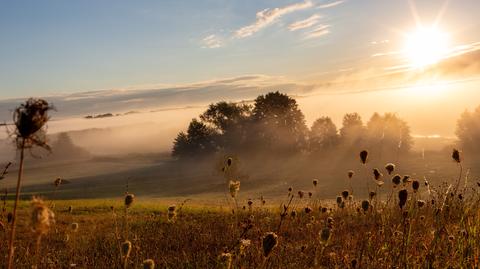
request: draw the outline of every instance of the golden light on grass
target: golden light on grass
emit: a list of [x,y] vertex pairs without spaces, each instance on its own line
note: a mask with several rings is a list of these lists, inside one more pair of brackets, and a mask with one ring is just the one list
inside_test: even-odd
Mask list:
[[406,38],[403,54],[411,67],[416,68],[424,68],[430,65],[435,64],[447,56],[449,49],[449,36],[447,33],[436,27],[419,27],[405,36]]

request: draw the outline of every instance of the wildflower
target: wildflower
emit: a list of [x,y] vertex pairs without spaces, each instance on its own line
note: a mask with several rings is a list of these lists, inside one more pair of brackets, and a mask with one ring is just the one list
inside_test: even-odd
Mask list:
[[54,214],[45,204],[40,198],[33,197],[32,201],[32,205],[31,220],[32,230],[39,235],[43,235],[47,233],[52,225],[55,223]]
[[150,259],[145,259],[147,260],[144,260],[142,264],[143,264],[143,268],[146,269],[153,269],[155,268],[155,264],[154,260]]
[[175,222],[177,214],[176,211],[176,205],[172,205],[168,207],[168,209],[167,218],[169,222]]
[[318,184],[318,179],[313,179],[313,182],[312,182],[315,188]]
[[398,194],[399,200],[399,205],[401,209],[405,206],[406,202],[407,202],[408,194],[407,190],[403,189],[401,190],[400,190]]
[[220,268],[225,269],[230,269],[232,265],[232,256],[230,253],[226,252],[220,254],[218,258],[218,263],[219,261]]
[[394,185],[394,187],[398,186],[400,184],[402,179],[400,175],[396,174],[398,175],[396,175],[392,178],[392,182]]
[[460,163],[461,161],[461,155],[459,150],[455,149],[453,149],[452,156],[452,158],[455,162]]
[[328,228],[323,228],[320,233],[320,239],[322,244],[326,244],[329,240],[331,235],[330,229]]
[[135,196],[132,194],[127,194],[125,197],[124,203],[127,208],[128,208],[133,204]]
[[128,258],[130,255],[132,247],[132,243],[128,240],[127,240],[123,242],[121,246],[122,255],[124,258]]
[[395,166],[393,163],[389,163],[387,164],[386,164],[385,168],[389,175],[391,175],[394,171],[396,167]]
[[415,179],[412,183],[412,188],[414,192],[417,192],[420,186],[420,183],[416,180]]
[[232,198],[235,198],[237,194],[240,189],[240,181],[229,181],[229,191]]
[[264,256],[267,257],[271,254],[272,250],[277,246],[278,242],[278,237],[275,233],[271,232],[268,232],[263,238],[262,244],[263,248]]
[[354,175],[354,171],[353,170],[349,170],[347,173],[347,174],[350,180],[351,178],[352,180],[352,178]]
[[362,200],[361,206],[364,211],[364,212],[368,211],[370,206],[370,202],[368,200],[364,200],[363,202]]
[[344,197],[342,198],[346,200],[349,196],[349,191],[348,190],[344,190],[341,194],[341,196]]
[[366,163],[368,159],[368,151],[364,150],[365,151],[361,151],[360,154],[360,159],[362,163],[362,164],[366,164]]

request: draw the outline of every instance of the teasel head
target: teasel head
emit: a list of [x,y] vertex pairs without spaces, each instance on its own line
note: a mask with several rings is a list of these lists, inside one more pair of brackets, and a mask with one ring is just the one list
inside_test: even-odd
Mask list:
[[33,197],[31,204],[32,209],[31,214],[31,225],[32,229],[36,234],[41,235],[47,234],[50,228],[55,224],[55,215],[46,205],[40,198]]
[[301,200],[304,196],[304,192],[302,191],[298,191],[298,195]]
[[373,170],[374,179],[378,181],[379,180],[380,180],[383,175],[381,174],[383,173],[380,173],[379,169],[376,168],[374,169]]
[[345,191],[342,191],[341,195],[345,201],[346,200],[347,200],[349,196],[350,195],[348,190],[344,190]]
[[348,178],[351,179],[352,179],[355,173],[353,170],[349,170],[347,173]]
[[402,210],[405,205],[407,201],[408,195],[408,191],[405,189],[403,189],[399,191],[398,195],[399,201],[399,205]]
[[124,203],[127,208],[131,207],[132,203],[133,204],[135,197],[133,194],[126,194],[124,201]]
[[312,182],[314,187],[316,187],[318,184],[318,179],[313,179],[313,181]]
[[391,163],[387,163],[389,164],[386,164],[385,168],[389,175],[390,175],[394,172],[396,167],[395,164]]
[[392,182],[394,187],[398,186],[401,182],[402,181],[402,177],[401,176],[397,174],[397,176],[396,174],[393,178],[392,176]]
[[144,269],[153,269],[155,268],[155,264],[154,260],[150,259],[145,259],[147,260],[144,260],[142,264]]
[[420,185],[419,181],[415,180],[413,180],[412,183],[412,188],[414,192],[417,192],[420,186]]
[[132,244],[128,239],[121,244],[122,257],[124,258],[128,258],[130,255],[132,248]]
[[365,213],[366,212],[369,210],[370,206],[370,202],[367,200],[363,200],[361,204],[361,206]]
[[267,257],[270,255],[273,250],[278,244],[278,237],[275,233],[271,232],[268,232],[263,238],[262,243],[264,256]]
[[72,232],[77,232],[79,227],[79,224],[75,222],[71,224],[71,228]]
[[459,150],[457,149],[453,149],[452,155],[452,159],[456,162],[459,163],[461,163],[462,159],[461,158],[461,154]]
[[43,129],[49,119],[48,112],[55,109],[46,100],[31,98],[15,109],[13,116],[13,120],[16,127],[15,133],[18,147],[21,147],[23,142],[27,148],[36,145],[50,150],[49,146],[46,143],[46,137]]
[[360,159],[361,163],[365,165],[368,159],[368,151],[364,150],[360,152]]
[[232,254],[227,252],[224,252],[220,254],[218,258],[219,266],[219,268],[224,269],[229,269],[232,267],[232,263],[233,257],[232,259]]
[[330,239],[331,235],[331,233],[330,228],[326,227],[327,228],[323,228],[320,233],[320,242],[323,244],[327,244]]
[[230,180],[229,183],[229,191],[232,198],[235,198],[237,194],[240,189],[240,181],[234,181]]

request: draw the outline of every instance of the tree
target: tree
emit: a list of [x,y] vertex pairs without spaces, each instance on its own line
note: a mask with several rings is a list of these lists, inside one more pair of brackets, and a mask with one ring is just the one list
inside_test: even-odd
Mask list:
[[303,113],[299,110],[296,100],[288,96],[277,91],[262,95],[256,98],[253,111],[252,118],[253,125],[251,129],[252,132],[249,138],[256,137],[255,145],[267,150],[284,151],[299,151],[305,145],[307,130]]
[[193,119],[190,123],[188,128],[187,133],[181,132],[178,134],[176,140],[175,138],[172,154],[173,156],[181,158],[188,157],[195,157],[201,155],[205,155],[213,153],[218,149],[217,143],[218,133],[212,128],[203,123],[196,119]]
[[333,122],[330,117],[321,117],[314,122],[309,133],[309,150],[312,152],[317,152],[326,151],[331,149],[337,146],[339,142],[339,136],[337,128]]
[[237,149],[244,144],[246,127],[252,111],[251,106],[244,104],[240,104],[222,101],[215,104],[211,104],[207,110],[200,117],[201,120],[211,126],[220,134],[219,141],[218,140],[220,146],[225,149]]
[[475,153],[480,151],[480,106],[472,112],[466,111],[462,114],[457,122],[456,134],[459,140],[460,145],[464,151],[470,151]]
[[403,153],[407,152],[412,148],[413,140],[410,134],[410,129],[407,123],[401,119],[394,113],[387,113],[382,116],[375,112],[367,124],[367,132],[366,139],[371,147],[380,147],[380,155],[384,151],[388,153]]
[[361,141],[364,134],[364,130],[363,122],[361,116],[357,113],[349,113],[344,116],[343,121],[343,125],[340,131],[340,136],[342,141],[345,145],[350,146],[353,144],[357,144]]

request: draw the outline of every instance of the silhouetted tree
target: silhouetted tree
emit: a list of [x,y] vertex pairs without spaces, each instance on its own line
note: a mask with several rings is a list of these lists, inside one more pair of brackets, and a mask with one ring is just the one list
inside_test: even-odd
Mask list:
[[475,153],[480,152],[480,106],[472,112],[466,110],[461,116],[457,122],[456,134],[459,140],[460,145],[462,150],[466,151],[475,152]]
[[309,150],[312,152],[319,152],[326,151],[338,146],[340,138],[338,132],[337,128],[333,122],[330,117],[321,117],[314,122],[309,133]]
[[57,138],[51,145],[52,150],[52,154],[51,158],[56,159],[64,159],[85,158],[90,157],[90,153],[86,150],[74,144],[73,140],[68,133],[63,132],[59,134]]
[[367,124],[367,128],[366,139],[370,147],[378,149],[380,156],[385,153],[391,156],[400,153],[404,153],[409,151],[413,144],[413,140],[410,134],[410,129],[406,122],[401,119],[394,113],[387,113],[382,116],[375,112]]
[[190,123],[186,134],[182,132],[178,134],[174,142],[173,153],[172,151],[173,156],[182,158],[183,157],[194,157],[200,155],[204,155],[208,154],[213,153],[218,149],[217,141],[218,137],[218,133],[212,128],[203,123],[196,119],[193,119]]
[[244,143],[245,137],[246,125],[250,118],[252,111],[251,106],[244,104],[240,104],[222,101],[215,104],[211,104],[207,110],[200,117],[201,120],[214,128],[220,135],[218,143],[223,149],[236,149]]
[[308,130],[306,126],[304,116],[298,107],[296,100],[288,96],[277,91],[262,95],[256,98],[253,111],[252,120],[253,124],[250,129],[249,138],[255,138],[253,145],[260,147],[267,150],[284,151],[292,152],[293,151],[299,151],[305,145],[306,139],[306,135]]
[[343,125],[340,131],[340,135],[342,142],[345,146],[350,146],[354,144],[359,144],[364,136],[365,130],[361,116],[357,113],[349,113],[344,116],[343,121]]

